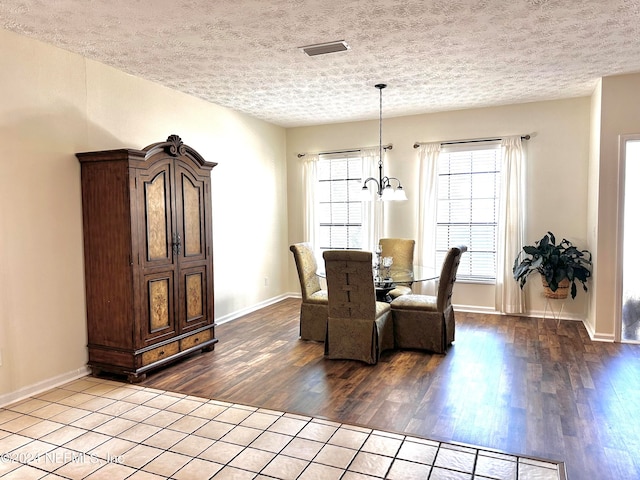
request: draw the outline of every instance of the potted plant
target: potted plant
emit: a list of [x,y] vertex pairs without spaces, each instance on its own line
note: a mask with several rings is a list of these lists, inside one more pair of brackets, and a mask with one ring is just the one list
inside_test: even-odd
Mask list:
[[576,281],[580,282],[585,292],[587,291],[587,280],[591,276],[592,254],[587,250],[580,250],[569,241],[564,239],[557,245],[554,233],[548,233],[532,246],[525,246],[513,263],[513,278],[519,282],[520,288],[523,288],[529,275],[535,272],[540,273],[546,296],[550,298],[566,298],[570,285],[572,299],[575,298],[577,292]]

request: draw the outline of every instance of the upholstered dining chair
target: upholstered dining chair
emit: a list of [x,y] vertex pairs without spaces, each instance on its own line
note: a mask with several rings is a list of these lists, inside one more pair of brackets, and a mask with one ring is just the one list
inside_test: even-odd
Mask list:
[[323,253],[325,263],[328,294],[328,310],[327,333],[325,343],[325,357],[331,359],[345,359],[358,360],[371,364],[377,364],[381,351],[394,348],[393,325],[389,303],[376,301],[372,267],[372,252],[340,250],[330,250]]
[[[381,257],[392,257],[393,260],[392,269],[402,269],[411,270],[413,267],[414,258],[415,240],[411,239],[395,238],[384,238],[379,241],[382,250]],[[412,294],[411,283],[407,282],[405,283],[399,283],[387,294],[393,299],[403,295]]]
[[324,341],[326,334],[327,312],[328,297],[326,289],[322,289],[319,278],[317,274],[317,264],[311,244],[307,243],[298,243],[290,246],[295,262],[300,283],[302,301],[300,313],[300,338],[305,340]]
[[458,268],[462,254],[467,250],[467,246],[457,246],[449,249],[443,262],[436,296],[415,294],[403,295],[393,300],[391,306],[394,328],[395,348],[414,349],[431,351],[437,353],[444,353],[455,339],[455,315],[451,300],[454,285]]

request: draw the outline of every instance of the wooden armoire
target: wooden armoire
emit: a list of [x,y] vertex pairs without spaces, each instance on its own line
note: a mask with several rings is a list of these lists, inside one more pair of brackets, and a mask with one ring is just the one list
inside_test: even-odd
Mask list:
[[214,310],[211,196],[211,171],[216,163],[206,161],[176,135],[170,135],[166,141],[153,144],[142,150],[125,149],[80,153],[76,155],[81,164],[86,302],[89,366],[94,376],[103,371],[126,376],[131,383],[144,379],[147,372],[198,350],[211,351],[217,341],[214,334]]

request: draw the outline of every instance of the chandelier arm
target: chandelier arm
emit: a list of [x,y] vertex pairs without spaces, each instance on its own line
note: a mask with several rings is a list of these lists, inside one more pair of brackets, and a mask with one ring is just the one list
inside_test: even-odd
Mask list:
[[394,177],[388,177],[386,176],[382,179],[388,184],[392,183],[389,181],[394,180],[398,183],[398,186],[401,186],[401,182],[398,178]]
[[377,179],[373,177],[369,177],[363,182],[363,186],[362,188],[363,190],[368,189],[367,184],[367,183],[371,181],[375,182],[376,186],[376,193],[381,196],[382,191],[381,184]]

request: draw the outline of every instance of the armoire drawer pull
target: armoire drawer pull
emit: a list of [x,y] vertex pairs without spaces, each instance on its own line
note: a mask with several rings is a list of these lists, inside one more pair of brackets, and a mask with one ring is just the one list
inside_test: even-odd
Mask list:
[[142,354],[142,365],[148,365],[154,362],[171,356],[179,352],[179,347],[178,342],[172,342],[172,343],[147,351]]
[[180,350],[186,350],[201,344],[213,338],[212,330],[206,330],[193,335],[182,339],[180,346]]

